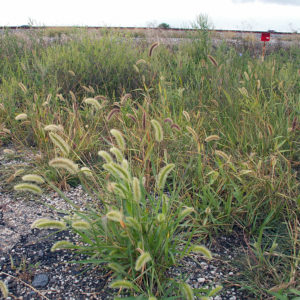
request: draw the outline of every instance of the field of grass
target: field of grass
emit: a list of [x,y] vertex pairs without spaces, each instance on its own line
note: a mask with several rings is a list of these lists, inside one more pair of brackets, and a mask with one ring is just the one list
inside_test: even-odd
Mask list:
[[2,149],[12,143],[21,149],[30,148],[38,154],[36,161],[22,181],[15,169],[15,190],[47,193],[50,188],[57,190],[80,184],[92,195],[98,199],[97,205],[82,212],[75,206],[69,217],[59,221],[48,220],[38,221],[34,226],[74,231],[83,243],[79,245],[57,243],[52,250],[68,248],[90,255],[92,263],[105,265],[115,278],[113,287],[126,289],[131,296],[143,295],[138,299],[183,299],[193,299],[193,292],[187,284],[164,278],[165,271],[183,256],[197,250],[210,260],[210,251],[201,245],[201,241],[236,231],[242,232],[249,247],[243,261],[243,272],[236,277],[236,283],[260,300],[273,296],[279,299],[295,299],[300,292],[299,188],[300,136],[300,48],[292,46],[267,55],[263,61],[246,48],[241,53],[224,41],[218,48],[212,46],[210,32],[203,28],[185,41],[172,46],[161,43],[148,44],[117,32],[103,32],[100,38],[84,31],[72,31],[66,39],[46,40],[44,32],[35,31],[19,36],[6,31],[0,38],[0,141]]

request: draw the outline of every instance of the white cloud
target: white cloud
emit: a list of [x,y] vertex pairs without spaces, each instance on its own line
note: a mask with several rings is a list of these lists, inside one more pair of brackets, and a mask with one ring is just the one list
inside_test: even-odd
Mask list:
[[285,5],[291,5],[300,6],[300,0],[233,0],[234,3],[253,3],[257,1],[258,2],[274,4]]

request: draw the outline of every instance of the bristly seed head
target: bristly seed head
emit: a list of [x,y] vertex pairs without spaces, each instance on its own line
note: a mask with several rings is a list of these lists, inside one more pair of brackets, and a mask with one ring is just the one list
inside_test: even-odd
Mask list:
[[22,114],[18,114],[15,118],[15,120],[26,120],[27,118],[27,114],[25,113],[20,113]]
[[102,107],[98,101],[96,99],[92,98],[88,98],[83,101],[84,103],[92,105],[92,106],[98,111],[102,109]]
[[190,116],[188,112],[186,111],[184,111],[182,112],[187,121],[190,122]]
[[136,271],[138,271],[142,269],[146,264],[148,262],[152,260],[151,256],[150,256],[149,252],[143,252],[138,258],[136,261],[135,268]]
[[170,118],[166,118],[165,120],[164,118],[164,123],[169,123],[171,126],[173,124],[173,120]]
[[208,55],[208,57],[211,63],[216,67],[218,67],[218,63],[214,57],[210,55]]
[[78,165],[76,164],[72,161],[66,158],[53,158],[49,163],[49,165],[55,168],[61,168],[66,170],[70,173],[72,174],[76,174],[78,171]]
[[40,195],[41,193],[42,195],[42,189],[38,186],[34,184],[28,183],[22,183],[18,184],[14,186],[14,190],[19,191],[26,191],[36,194]]
[[149,57],[151,57],[153,53],[153,51],[159,44],[160,43],[156,42],[152,44],[149,49],[149,54],[148,52]]
[[110,121],[112,117],[116,114],[120,112],[120,109],[118,108],[113,108],[109,113],[107,116],[107,121]]
[[80,170],[86,177],[91,178],[93,177],[91,169],[87,167],[82,167]]
[[169,164],[162,168],[157,176],[157,179],[156,184],[158,189],[161,190],[164,188],[166,180],[170,172],[174,169],[175,165],[176,164]]
[[41,229],[58,229],[65,230],[66,228],[66,224],[62,221],[54,220],[52,219],[42,218],[33,222],[31,226],[32,229],[36,228]]
[[139,203],[141,199],[141,193],[140,182],[138,178],[134,177],[133,180],[132,184],[133,190],[133,198],[136,203]]
[[59,131],[63,132],[64,130],[62,125],[59,125],[51,124],[44,127],[45,132],[46,131],[50,131],[55,132]]
[[114,154],[118,161],[119,162],[121,163],[124,159],[124,157],[122,153],[118,148],[114,147],[112,147],[111,149],[110,147],[110,152]]
[[41,184],[45,183],[44,182],[44,180],[41,176],[34,174],[26,174],[28,175],[24,175],[22,178],[23,181],[28,181],[35,182]]
[[172,129],[176,129],[177,131],[181,131],[181,129],[179,125],[175,123],[174,122],[171,126]]
[[110,163],[113,162],[113,159],[109,153],[105,151],[102,150],[98,152],[98,155],[103,158],[106,162],[106,163]]
[[154,129],[155,135],[155,139],[157,142],[161,142],[162,141],[164,136],[163,135],[163,130],[161,125],[157,120],[153,119],[152,121],[151,119],[151,123]]
[[194,294],[192,289],[190,285],[186,283],[182,283],[181,285],[183,292],[184,295],[186,300],[193,300],[194,298]]
[[212,259],[212,255],[210,250],[209,250],[204,246],[195,245],[191,247],[191,251],[194,252],[198,252],[204,255],[207,259],[211,260]]
[[7,286],[1,279],[0,281],[0,290],[4,298],[4,299],[8,297],[9,291]]
[[88,230],[92,227],[91,226],[88,222],[81,220],[77,221],[75,221],[72,223],[72,227],[77,230]]
[[62,241],[58,241],[52,246],[50,251],[53,252],[59,250],[70,249],[74,248],[74,244],[69,241],[65,240],[60,240]]
[[20,84],[18,84],[20,88],[21,88],[25,95],[27,93],[27,89],[25,85],[21,82],[18,83]]
[[120,211],[114,210],[109,211],[106,215],[107,219],[108,219],[115,222],[119,222],[123,221],[123,215]]
[[50,132],[49,135],[49,136],[51,140],[54,144],[56,146],[60,149],[64,156],[68,156],[70,149],[69,145],[65,142],[63,138],[54,132]]
[[127,113],[126,116],[127,117],[131,119],[134,123],[137,123],[137,119],[135,118],[136,117],[131,114]]
[[115,138],[119,147],[122,151],[124,151],[126,147],[126,144],[122,134],[119,130],[115,129],[111,129],[110,132]]
[[208,136],[205,140],[205,142],[216,141],[220,139],[221,138],[217,135],[212,135]]
[[229,161],[229,156],[224,152],[219,150],[215,150],[215,154],[221,157],[226,161]]
[[125,280],[117,280],[113,281],[110,285],[110,288],[118,288],[129,289],[133,289],[134,287],[133,283],[129,282],[131,281]]

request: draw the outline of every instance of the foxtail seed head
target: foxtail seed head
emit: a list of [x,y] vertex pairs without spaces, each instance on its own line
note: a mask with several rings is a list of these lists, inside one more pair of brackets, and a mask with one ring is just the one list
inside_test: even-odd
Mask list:
[[157,221],[159,224],[164,222],[166,218],[165,214],[161,213],[157,215]]
[[171,126],[173,124],[173,120],[170,118],[166,118],[165,120],[164,118],[164,123],[169,123]]
[[1,279],[0,281],[0,290],[4,298],[4,299],[8,297],[9,291],[7,286]]
[[104,159],[108,164],[113,162],[113,159],[109,153],[105,151],[102,150],[98,152],[98,155]]
[[186,128],[189,132],[190,133],[191,133],[196,143],[198,140],[198,136],[194,129],[189,126],[186,126]]
[[108,219],[115,222],[122,222],[123,220],[123,215],[120,211],[114,210],[109,211],[106,215],[107,219]]
[[126,117],[130,118],[133,122],[137,124],[138,123],[136,118],[134,118],[136,117],[131,114],[127,113],[126,116]]
[[125,95],[121,97],[120,102],[121,105],[124,105],[128,99],[132,97],[133,96],[129,93],[126,93]]
[[92,172],[88,167],[83,167],[80,169],[80,173],[81,171],[86,177],[91,178],[93,177]]
[[124,273],[124,269],[123,268],[120,264],[112,262],[113,263],[110,263],[106,266],[108,267],[117,273]]
[[110,152],[115,155],[115,156],[118,161],[119,162],[121,163],[123,161],[124,157],[121,151],[117,148],[116,147],[112,147],[111,149],[110,147]]
[[49,135],[50,138],[56,147],[57,146],[59,148],[64,156],[68,156],[70,149],[69,145],[65,142],[63,138],[54,132],[50,132]]
[[164,188],[166,180],[170,172],[174,169],[175,165],[176,164],[168,164],[162,169],[161,170],[157,176],[157,179],[156,184],[158,189],[160,190]]
[[217,135],[212,135],[208,136],[205,140],[205,142],[210,142],[211,141],[218,140],[221,138]]
[[45,126],[44,129],[46,131],[58,132],[59,131],[63,132],[64,129],[63,128],[61,125],[50,124],[50,125]]
[[194,245],[193,247],[192,245],[191,251],[194,252],[198,252],[204,255],[207,259],[211,260],[212,259],[212,255],[210,251],[211,250],[209,250],[204,246]]
[[154,129],[155,135],[155,139],[157,142],[161,142],[163,139],[163,130],[161,125],[157,120],[153,119],[152,121],[151,119],[151,123]]
[[151,57],[153,53],[153,51],[159,44],[160,43],[156,42],[152,44],[149,49],[149,54],[148,52],[149,57]]
[[224,152],[219,150],[215,150],[215,154],[220,157],[221,157],[225,160],[228,161],[229,160],[229,156]]
[[141,195],[140,182],[138,178],[134,177],[133,180],[132,184],[133,188],[133,198],[136,203],[139,203],[141,199]]
[[179,125],[175,123],[174,122],[171,126],[171,128],[177,130],[177,131],[181,131],[181,129]]
[[87,230],[91,228],[90,224],[88,222],[81,220],[77,221],[75,221],[72,223],[72,227],[77,230]]
[[21,82],[18,83],[20,84],[18,84],[21,89],[24,93],[25,95],[27,93],[27,89],[25,85]]
[[185,207],[185,209],[180,212],[178,216],[179,219],[183,219],[187,216],[191,214],[191,213],[195,211],[194,208],[190,207]]
[[134,287],[134,286],[130,281],[126,280],[116,280],[114,281],[110,284],[111,289],[112,288],[118,288],[129,289],[133,289]]
[[66,170],[71,174],[76,174],[78,171],[78,165],[74,163],[74,162],[69,159],[65,158],[53,158],[49,163],[49,165],[55,168],[61,168]]
[[54,244],[51,248],[51,252],[53,252],[59,250],[70,249],[74,248],[74,244],[66,240],[61,240],[63,241],[59,241]]
[[28,183],[22,183],[18,184],[14,186],[14,190],[19,191],[26,191],[36,194],[40,195],[41,193],[42,195],[42,189],[38,186],[34,184]]
[[111,173],[114,177],[123,179],[124,180],[130,182],[131,178],[131,177],[127,169],[126,170],[123,166],[116,164],[118,163],[111,162],[113,163],[104,164],[103,167],[106,170]]
[[190,116],[188,112],[186,111],[184,111],[182,112],[185,118],[189,123],[190,121]]
[[150,252],[145,252],[141,254],[136,261],[135,268],[136,271],[138,271],[142,269],[146,264],[147,262],[151,261],[151,257],[149,253]]
[[115,138],[119,147],[122,151],[124,151],[126,147],[126,144],[122,134],[119,130],[115,129],[111,129],[110,132]]
[[15,171],[14,176],[15,177],[16,177],[22,174],[22,172],[23,174],[25,170],[23,169],[19,169]]
[[88,98],[83,101],[83,102],[87,104],[91,105],[98,111],[102,109],[102,107],[98,101],[96,99],[92,98]]
[[34,174],[26,174],[28,175],[24,175],[22,178],[23,181],[27,181],[34,182],[41,184],[45,183],[44,182],[44,180],[41,176]]
[[216,67],[218,67],[218,63],[214,57],[210,55],[208,55],[208,57],[211,63]]
[[108,113],[107,117],[107,121],[110,121],[112,117],[116,114],[120,112],[120,109],[118,108],[114,108]]
[[66,225],[64,222],[56,220],[44,218],[42,218],[33,222],[31,226],[32,229],[36,228],[41,229],[57,229],[64,230],[66,229]]
[[25,113],[20,113],[22,114],[18,114],[15,118],[15,120],[26,120],[27,118],[27,114]]
[[190,285],[186,283],[183,283],[181,284],[182,290],[186,300],[193,300],[194,298],[193,290],[192,289]]

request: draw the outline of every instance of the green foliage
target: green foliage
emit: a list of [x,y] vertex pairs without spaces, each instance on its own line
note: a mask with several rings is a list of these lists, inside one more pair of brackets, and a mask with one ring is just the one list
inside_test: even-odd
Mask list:
[[[106,206],[105,216],[97,211],[76,215],[82,219],[68,222],[68,229],[75,230],[90,247],[87,253],[96,256],[110,253],[106,244],[103,251],[93,243],[102,241],[94,239],[88,224],[101,236],[106,236],[108,231],[113,238],[109,240],[122,248],[109,262],[112,269],[133,269],[129,279],[143,290],[152,283],[153,290],[163,292],[162,284],[154,284],[149,278],[158,278],[173,261],[166,253],[178,253],[168,244],[174,237],[176,243],[177,235],[167,238],[165,246],[155,250],[157,230],[165,239],[168,228],[182,226],[172,221],[176,216],[186,216],[199,235],[212,236],[230,232],[237,227],[241,228],[253,243],[253,250],[258,262],[259,280],[242,281],[257,295],[294,280],[288,270],[295,270],[299,245],[296,225],[299,219],[299,163],[300,158],[299,135],[300,96],[299,73],[300,54],[298,46],[268,54],[263,62],[254,55],[253,45],[245,47],[240,57],[238,45],[236,49],[225,41],[217,48],[212,47],[210,26],[206,16],[200,16],[185,41],[173,46],[161,44],[148,55],[150,43],[139,42],[123,33],[102,32],[100,38],[84,31],[73,32],[67,40],[55,39],[46,45],[41,34],[33,33],[23,39],[7,31],[0,39],[0,144],[12,142],[18,145],[31,146],[42,154],[36,163],[46,179],[62,186],[79,183],[78,175],[89,192],[97,193]],[[294,252],[282,249],[284,267],[268,254],[275,239],[271,229],[277,231],[279,224],[286,224],[286,228],[278,233],[290,237],[283,242]],[[164,261],[147,261],[143,275],[135,270],[135,263],[140,255],[137,248]],[[15,188],[41,193],[41,187],[25,182]],[[159,176],[165,166],[171,169],[173,176]],[[104,193],[105,174],[113,181]],[[119,212],[119,223],[107,218],[113,216],[112,212]],[[265,246],[260,238],[262,230],[264,238],[271,241]],[[142,247],[136,243],[138,239],[143,241]],[[116,280],[126,280],[120,274]],[[171,168],[173,161],[177,168]],[[172,191],[169,197],[165,191]],[[144,298],[153,295],[145,293]],[[296,286],[292,284],[286,290]]]
[[160,23],[158,26],[158,28],[165,29],[169,29],[170,27],[170,25],[166,23]]
[[[106,267],[114,272],[115,281],[109,287],[127,289],[133,294],[172,296],[179,293],[181,285],[186,299],[191,299],[193,292],[191,287],[185,284],[170,281],[165,275],[168,268],[177,263],[179,259],[192,252],[199,252],[209,259],[212,258],[210,251],[203,246],[190,245],[192,234],[192,215],[194,209],[186,207],[177,200],[178,192],[174,189],[169,196],[163,193],[168,175],[174,168],[175,164],[168,164],[158,172],[156,185],[158,189],[148,194],[141,180],[132,176],[132,171],[126,159],[119,162],[108,159],[103,167],[114,181],[108,183],[105,199],[100,199],[105,207],[80,210],[73,204],[74,210],[66,211],[67,216],[60,220],[38,219],[32,224],[32,228],[45,229],[54,228],[60,230],[69,230],[77,234],[81,243],[73,244],[68,241],[58,241],[52,246],[51,251],[71,249],[91,257],[84,262],[95,264],[105,263]],[[53,158],[49,164],[58,169],[64,168],[74,175],[75,170],[69,166],[75,163],[65,158]],[[123,151],[127,151],[122,133],[118,130],[113,129],[110,131]],[[88,188],[92,188],[93,173],[89,174]],[[179,287],[177,291],[173,288],[171,294],[168,295],[170,285]],[[102,157],[107,158],[108,153],[100,151]],[[52,139],[53,144],[57,146],[57,139]],[[83,180],[83,184],[87,181]]]

